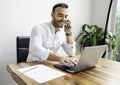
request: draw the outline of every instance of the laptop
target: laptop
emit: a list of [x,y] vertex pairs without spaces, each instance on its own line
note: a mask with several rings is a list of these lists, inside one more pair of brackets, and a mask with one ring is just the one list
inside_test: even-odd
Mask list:
[[85,47],[81,55],[81,56],[78,61],[76,65],[75,66],[73,65],[66,65],[68,66],[61,64],[56,64],[54,65],[55,67],[63,70],[71,73],[74,73],[82,71],[95,67],[99,60],[102,56],[107,48],[107,45],[101,45],[97,46]]

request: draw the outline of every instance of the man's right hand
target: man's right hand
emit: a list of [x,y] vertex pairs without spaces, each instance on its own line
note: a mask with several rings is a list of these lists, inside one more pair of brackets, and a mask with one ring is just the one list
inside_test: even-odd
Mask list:
[[68,57],[60,57],[59,59],[59,63],[62,64],[66,65],[66,66],[71,64],[72,65],[76,66],[75,65],[77,64]]
[[66,65],[71,64],[76,65],[76,64],[75,60],[74,60],[69,57],[64,57],[57,55],[59,54],[54,53],[50,53],[48,59],[48,60],[59,61],[60,64],[62,64]]

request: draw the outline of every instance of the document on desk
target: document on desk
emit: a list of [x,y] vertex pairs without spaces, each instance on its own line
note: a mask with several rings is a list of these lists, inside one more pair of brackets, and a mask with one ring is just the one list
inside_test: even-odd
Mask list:
[[65,75],[65,73],[55,70],[49,67],[42,64],[38,64],[40,65],[36,65],[28,67],[17,69],[18,71],[31,78],[40,83],[43,83],[56,78],[60,77]]

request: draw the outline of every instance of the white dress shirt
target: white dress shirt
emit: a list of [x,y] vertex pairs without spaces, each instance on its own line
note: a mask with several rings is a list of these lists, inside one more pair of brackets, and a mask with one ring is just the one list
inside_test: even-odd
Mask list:
[[49,52],[53,52],[56,53],[59,49],[62,46],[65,52],[70,56],[76,55],[75,54],[75,42],[72,44],[68,44],[66,41],[66,36],[64,30],[64,28],[59,28],[59,31],[55,33],[55,29],[53,25],[50,23],[46,23],[42,24],[38,23],[40,24],[35,25],[32,30],[30,38],[29,52],[27,60],[27,62],[39,60],[46,60],[48,58],[49,54]]

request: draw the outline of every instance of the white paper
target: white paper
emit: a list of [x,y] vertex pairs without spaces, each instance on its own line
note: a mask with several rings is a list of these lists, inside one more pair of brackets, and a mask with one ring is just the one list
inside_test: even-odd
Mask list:
[[17,70],[29,77],[35,80],[40,83],[43,83],[56,78],[60,77],[65,75],[65,73],[55,70],[47,66],[40,64],[41,65],[37,65],[23,68]]

